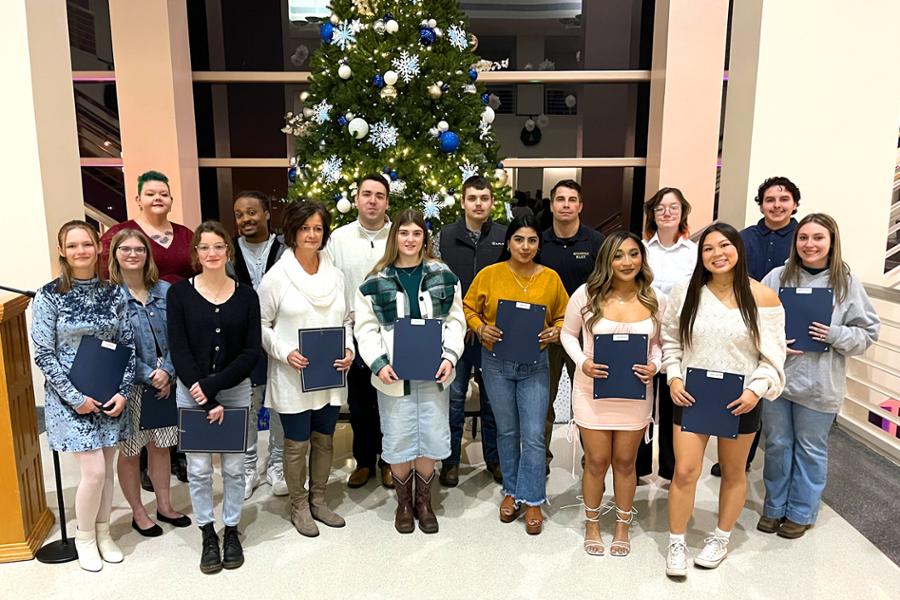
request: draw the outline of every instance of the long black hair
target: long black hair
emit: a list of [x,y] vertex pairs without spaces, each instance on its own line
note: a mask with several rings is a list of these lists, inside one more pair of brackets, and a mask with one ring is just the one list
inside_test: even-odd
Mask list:
[[511,255],[509,248],[509,242],[517,230],[524,228],[531,228],[537,233],[538,241],[538,248],[535,260],[539,257],[542,245],[542,232],[536,218],[532,214],[528,214],[513,218],[507,227],[504,243],[505,242],[504,248],[497,262],[502,262],[510,259]]
[[707,237],[714,232],[720,232],[735,248],[738,255],[733,271],[733,292],[743,320],[748,329],[755,346],[759,346],[759,330],[757,321],[758,313],[756,303],[751,290],[745,255],[745,248],[742,238],[736,229],[727,223],[714,223],[704,230],[698,242],[697,261],[686,292],[679,322],[680,341],[684,347],[690,347],[694,325],[703,287],[711,280],[712,275],[703,264],[703,248]]

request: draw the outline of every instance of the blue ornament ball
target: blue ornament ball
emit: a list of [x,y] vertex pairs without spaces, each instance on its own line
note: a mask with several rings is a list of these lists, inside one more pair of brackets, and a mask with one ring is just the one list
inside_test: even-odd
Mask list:
[[333,24],[328,21],[324,21],[320,27],[320,37],[325,44],[330,44],[333,38],[334,28]]
[[430,46],[434,44],[436,40],[436,35],[433,29],[424,27],[419,30],[419,40],[421,44],[426,46]]
[[342,115],[338,119],[338,124],[342,127],[346,126],[348,125],[348,121],[346,117]]
[[389,174],[392,181],[397,181],[399,177],[397,172],[395,170],[391,170]]
[[474,68],[470,68],[468,72],[470,80],[473,82],[477,80],[478,76],[478,71]]
[[449,84],[445,83],[442,86],[442,91],[445,92],[449,91],[450,87]]
[[297,168],[295,167],[290,167],[288,172],[288,176],[289,180],[292,184],[296,182],[297,174]]
[[387,23],[388,21],[393,19],[394,18],[392,14],[393,13],[386,13],[384,17],[383,18],[383,22]]
[[490,97],[488,93],[483,93],[481,97],[481,99],[484,105],[488,105],[490,100]]
[[439,138],[440,146],[440,150],[445,153],[454,153],[459,148],[460,142],[459,136],[454,131],[447,131],[440,134]]
[[387,174],[389,174],[391,170],[389,167],[384,167],[383,166],[382,173]]
[[379,89],[383,88],[385,84],[383,76],[381,74],[377,74],[373,77],[372,82],[373,86],[374,86]]

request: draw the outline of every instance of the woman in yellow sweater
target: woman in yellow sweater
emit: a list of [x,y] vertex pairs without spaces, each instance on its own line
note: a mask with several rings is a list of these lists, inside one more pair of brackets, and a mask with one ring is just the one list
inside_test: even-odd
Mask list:
[[[480,271],[475,278],[464,299],[464,310],[469,328],[476,332],[482,344],[482,374],[496,419],[498,448],[503,482],[503,499],[500,505],[500,521],[507,523],[514,521],[525,504],[526,531],[530,534],[540,534],[543,523],[541,506],[546,500],[544,422],[547,413],[548,395],[548,363],[546,345],[558,341],[568,299],[564,286],[556,272],[533,261],[540,249],[540,232],[534,216],[526,215],[514,219],[507,228],[504,250],[499,262]],[[499,300],[506,300],[546,307],[544,329],[537,334],[541,350],[539,360],[534,363],[522,363],[501,359],[492,353],[493,344],[501,340],[504,333],[495,325]]]

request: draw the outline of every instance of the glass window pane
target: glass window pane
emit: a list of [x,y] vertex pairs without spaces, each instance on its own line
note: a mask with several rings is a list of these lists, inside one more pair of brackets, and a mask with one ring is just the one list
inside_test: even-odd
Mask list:
[[113,60],[108,0],[70,0],[66,2],[69,39],[71,53],[72,69],[76,71],[81,70],[113,70]]
[[106,82],[96,83],[83,83],[79,82],[74,84],[75,107],[80,156],[89,157],[117,158],[121,156],[121,137],[115,83]]
[[104,167],[82,167],[82,184],[84,200],[86,204],[117,222],[122,222],[128,219],[126,206],[124,174],[122,168]]

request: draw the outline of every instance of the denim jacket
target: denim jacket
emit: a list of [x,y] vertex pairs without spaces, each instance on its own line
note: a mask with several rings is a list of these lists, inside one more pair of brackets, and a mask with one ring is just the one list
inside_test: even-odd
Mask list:
[[128,314],[134,333],[134,341],[136,358],[135,375],[135,382],[151,386],[150,375],[157,367],[157,356],[156,345],[158,344],[163,357],[162,369],[174,377],[175,371],[170,355],[167,335],[166,312],[166,295],[170,284],[161,280],[148,291],[147,305],[143,304],[133,296],[127,286],[123,285],[128,305]]

